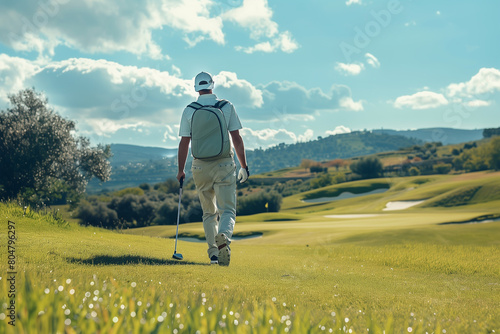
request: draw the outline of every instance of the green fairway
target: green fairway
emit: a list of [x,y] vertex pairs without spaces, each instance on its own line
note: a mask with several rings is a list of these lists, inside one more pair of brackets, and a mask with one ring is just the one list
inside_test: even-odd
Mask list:
[[[235,232],[242,235],[260,232],[262,237],[233,242],[230,267],[209,266],[205,243],[179,241],[177,250],[185,256],[183,261],[173,260],[175,226],[156,226],[118,232],[81,226],[23,210],[14,204],[0,203],[2,216],[0,301],[1,333],[151,333],[212,333],[285,333],[368,333],[491,333],[500,331],[500,222],[438,225],[450,222],[463,222],[480,216],[500,214],[500,173],[473,173],[461,175],[412,177],[370,180],[342,184],[342,191],[350,187],[369,190],[386,183],[387,192],[323,203],[305,203],[302,199],[337,195],[336,185],[285,198],[281,212],[238,217]],[[16,308],[16,327],[9,326],[8,270],[7,221],[15,222]],[[383,211],[388,201],[425,200],[422,204],[401,211]],[[180,225],[182,235],[203,237],[202,223]],[[441,205],[451,201],[451,194],[472,187],[478,189],[461,197],[455,206]]]

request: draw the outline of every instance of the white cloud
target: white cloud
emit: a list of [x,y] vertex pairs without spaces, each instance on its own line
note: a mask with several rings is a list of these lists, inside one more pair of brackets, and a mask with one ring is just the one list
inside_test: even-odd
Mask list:
[[245,141],[245,147],[249,149],[255,149],[260,147],[265,148],[276,145],[280,143],[291,144],[298,142],[303,142],[311,140],[313,137],[313,132],[311,129],[307,129],[303,134],[296,135],[294,132],[281,128],[279,129],[267,128],[259,130],[255,130],[248,128],[243,128],[240,132]]
[[225,12],[222,17],[228,21],[236,23],[242,27],[251,30],[251,38],[256,39],[263,37],[267,37],[269,38],[275,36],[278,32],[278,24],[272,20],[273,12],[269,6],[267,0],[244,0],[242,6]]
[[8,100],[7,96],[25,88],[25,82],[40,70],[37,64],[25,59],[16,57],[11,57],[4,54],[0,54],[0,101],[6,101]]
[[263,92],[255,87],[248,81],[238,78],[236,73],[223,71],[214,77],[216,92],[222,96],[226,96],[237,106],[244,106],[252,108],[258,108],[263,106]]
[[[237,8],[232,9],[224,13],[222,17],[225,21],[229,21],[235,23],[244,28],[250,31],[250,38],[261,42],[249,47],[237,46],[234,49],[250,54],[256,52],[260,52],[271,53],[279,50],[286,53],[291,53],[298,49],[299,45],[294,39],[292,35],[289,31],[279,32],[278,24],[272,20],[273,12],[269,5],[267,0],[244,0],[242,6]],[[260,40],[265,39],[264,42]]]
[[295,51],[299,46],[297,42],[293,38],[290,32],[286,31],[280,34],[277,38],[272,39],[272,41],[268,41],[259,43],[251,47],[236,46],[235,49],[246,53],[251,54],[255,52],[261,52],[270,53],[275,51],[280,50],[286,53],[291,53]]
[[467,82],[455,83],[450,84],[447,88],[447,95],[451,97],[464,97],[471,98],[476,97],[483,94],[491,94],[495,92],[500,92],[500,70],[493,68],[481,68],[477,74],[475,75]]
[[361,102],[357,102],[353,101],[349,87],[341,85],[333,85],[327,93],[318,88],[314,88],[308,89],[294,82],[282,81],[283,82],[274,81],[260,87],[263,93],[264,103],[262,107],[246,117],[256,120],[264,119],[269,120],[270,118],[279,120],[280,124],[284,124],[283,127],[286,126],[286,121],[290,119],[290,115],[302,115],[299,117],[304,117],[303,115],[315,116],[324,111],[335,111],[340,109],[347,110],[362,110]]
[[367,53],[365,54],[366,62],[374,68],[378,68],[380,67],[380,63],[378,59],[373,55],[369,53]]
[[341,107],[348,110],[357,111],[361,111],[364,109],[361,101],[356,102],[350,97],[344,97],[340,99],[339,103],[340,107]]
[[336,63],[335,69],[339,72],[345,75],[356,75],[360,74],[363,69],[364,71],[364,64],[360,63],[352,63],[348,64],[339,62]]
[[298,136],[297,139],[300,142],[306,142],[311,140],[312,138],[313,140],[314,132],[312,129],[307,129],[304,134]]
[[113,134],[122,129],[137,129],[145,124],[139,122],[129,123],[118,120],[118,121],[107,119],[100,119],[94,118],[96,119],[89,119],[88,124],[93,130],[96,135],[105,137],[109,137]]
[[465,103],[467,106],[472,107],[486,107],[491,105],[491,101],[477,100],[473,100]]
[[362,4],[362,0],[347,0],[346,3],[347,6],[349,6],[353,4]]
[[[140,56],[145,55],[154,59],[168,58],[153,37],[153,32],[168,29],[178,32],[190,47],[204,40],[210,40],[221,45],[225,44],[224,21],[232,22],[248,30],[252,39],[263,43],[268,42],[271,49],[291,53],[299,47],[289,31],[280,32],[277,23],[272,19],[273,13],[266,0],[245,0],[240,7],[229,9],[217,0],[164,0],[141,2],[130,0],[83,0],[79,1],[59,0],[26,0],[21,3],[0,2],[0,42],[18,51],[36,51],[41,58],[51,58],[57,46],[63,45],[87,53],[114,53],[124,51]],[[247,52],[266,50],[266,45],[257,44],[254,48],[248,48]]]
[[397,108],[403,108],[407,107],[416,110],[435,108],[448,104],[448,100],[441,94],[436,93],[429,91],[423,91],[411,95],[407,95],[398,97],[395,101],[393,105]]
[[328,130],[324,133],[327,135],[333,135],[347,133],[351,133],[351,129],[342,125],[339,125],[341,126],[337,126],[334,130]]
[[171,142],[177,143],[178,139],[178,125],[176,130],[173,129],[175,128],[167,124],[165,127],[166,129],[163,136],[163,142],[168,142],[173,141]]

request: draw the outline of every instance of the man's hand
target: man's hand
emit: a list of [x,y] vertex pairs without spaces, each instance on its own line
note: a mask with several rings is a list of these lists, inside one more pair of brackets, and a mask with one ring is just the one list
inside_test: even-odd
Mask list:
[[238,181],[241,183],[243,183],[247,181],[247,180],[250,175],[248,168],[248,166],[244,168],[240,168],[238,175]]
[[177,179],[180,183],[181,179],[185,179],[185,172],[183,171],[179,171],[177,175]]

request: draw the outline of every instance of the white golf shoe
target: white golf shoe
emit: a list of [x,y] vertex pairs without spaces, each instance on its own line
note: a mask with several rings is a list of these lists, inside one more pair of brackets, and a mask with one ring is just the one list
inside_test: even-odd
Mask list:
[[219,250],[218,260],[218,264],[221,266],[229,266],[230,260],[230,256],[231,252],[230,248],[228,244],[228,240],[227,236],[223,233],[220,233],[216,235],[215,240]]

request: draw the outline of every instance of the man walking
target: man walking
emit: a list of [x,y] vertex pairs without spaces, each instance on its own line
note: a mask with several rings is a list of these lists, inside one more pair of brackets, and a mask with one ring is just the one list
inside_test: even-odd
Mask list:
[[[228,149],[221,148],[220,152],[228,152],[206,158],[202,151],[207,145],[209,150],[216,147],[215,151],[219,152],[218,143],[205,134],[198,139],[197,133],[205,131],[203,127],[205,121],[199,121],[201,110],[208,110],[221,120],[223,126],[221,131],[211,131],[222,133],[226,136],[229,131],[241,168],[238,173],[238,180],[242,183],[248,179],[249,175],[243,140],[238,131],[242,126],[234,107],[229,101],[217,99],[217,95],[213,94],[214,82],[210,73],[202,72],[196,76],[194,88],[199,94],[198,100],[186,107],[181,118],[179,134],[181,138],[178,151],[178,172],[177,177],[179,181],[185,177],[184,170],[190,143],[193,157],[192,172],[203,212],[203,224],[208,247],[208,255],[212,264],[228,266],[230,261],[230,245],[236,218],[236,167],[233,156],[233,150],[228,138]],[[205,118],[208,125],[210,115]]]

